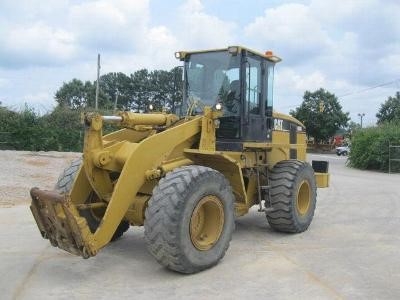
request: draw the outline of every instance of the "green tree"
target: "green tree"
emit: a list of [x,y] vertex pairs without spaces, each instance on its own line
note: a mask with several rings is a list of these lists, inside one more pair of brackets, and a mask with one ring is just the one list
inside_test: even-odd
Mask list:
[[388,98],[381,106],[378,113],[376,115],[378,124],[382,124],[386,122],[400,121],[400,92],[398,91],[394,97],[390,96]]
[[151,101],[153,105],[156,110],[168,109],[173,110],[176,105],[180,103],[182,96],[182,70],[179,68],[175,68],[169,71],[159,70],[152,71],[149,75],[151,95]]
[[[85,81],[85,87],[87,94],[87,102],[85,106],[83,107],[86,109],[92,109],[92,111],[95,107],[96,85],[96,80],[93,84],[89,81]],[[101,85],[99,85],[98,104],[98,108],[100,109],[111,110],[113,106],[113,102],[111,98],[105,93],[103,91],[101,88]]]
[[170,90],[171,88],[172,94],[170,99],[170,107],[172,111],[175,111],[175,108],[182,102],[183,96],[183,79],[182,81],[183,69],[180,67],[176,67],[172,69],[171,69],[169,73],[170,73],[169,78]]
[[159,70],[155,70],[150,73],[150,78],[151,100],[155,110],[159,111],[160,110],[167,105],[168,101],[171,97],[171,89],[169,75],[169,71]]
[[150,74],[147,69],[142,69],[137,71],[130,75],[131,80],[130,93],[132,97],[129,108],[135,111],[147,111],[150,103],[151,103],[151,98],[150,78]]
[[[128,76],[120,72],[111,72],[100,77],[99,82],[99,109],[112,110],[117,103],[117,110],[147,111],[151,103],[155,110],[159,111],[164,109],[173,110],[182,101],[182,69],[177,67],[169,71],[161,70],[155,70],[150,72],[146,69],[139,70]],[[55,98],[59,106],[78,110],[93,108],[95,105],[95,98],[96,82],[92,83],[89,81],[83,82],[78,79],[72,79],[70,82],[64,83],[56,93]]]
[[90,87],[91,83],[86,81],[85,85],[81,80],[74,78],[70,82],[66,83],[64,82],[62,86],[55,94],[55,98],[59,106],[63,107],[67,107],[73,109],[79,108],[86,107],[89,101],[88,98],[88,91]]
[[99,82],[101,91],[105,94],[109,102],[114,106],[116,104],[118,110],[124,110],[129,108],[132,97],[131,94],[131,78],[123,73],[121,72],[115,73],[117,72],[111,72],[102,76],[101,75]]
[[303,122],[306,127],[307,136],[313,136],[316,142],[320,142],[328,139],[333,136],[338,129],[346,127],[349,120],[349,112],[344,113],[340,104],[336,96],[327,91],[322,88],[314,92],[305,91],[303,98],[303,101],[301,105],[293,111],[289,113],[294,117]]
[[[56,101],[60,107],[66,107],[72,109],[80,109],[91,108],[95,107],[95,98],[96,84],[89,81],[83,82],[81,80],[74,78],[70,82],[64,83],[60,89],[56,91],[55,96]],[[111,109],[112,105],[111,100],[100,89],[99,98],[99,107]]]

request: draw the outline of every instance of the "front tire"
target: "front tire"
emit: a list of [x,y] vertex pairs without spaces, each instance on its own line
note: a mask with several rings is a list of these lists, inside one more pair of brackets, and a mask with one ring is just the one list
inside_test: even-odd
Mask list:
[[154,189],[145,214],[146,218],[144,223],[145,233],[145,239],[150,252],[160,264],[172,270],[183,273],[195,273],[213,266],[224,256],[230,242],[234,228],[234,198],[230,185],[223,175],[217,171],[210,168],[199,166],[185,166],[177,169],[167,174]]
[[270,178],[271,186],[271,206],[273,210],[267,214],[267,219],[271,227],[275,230],[282,232],[298,233],[307,230],[312,221],[316,205],[316,182],[313,169],[308,163],[296,160],[285,160],[277,163],[272,170]]

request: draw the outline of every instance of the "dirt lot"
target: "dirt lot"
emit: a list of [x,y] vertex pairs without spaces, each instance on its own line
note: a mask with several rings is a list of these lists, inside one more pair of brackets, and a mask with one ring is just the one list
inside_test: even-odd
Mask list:
[[29,188],[33,186],[51,189],[64,166],[80,154],[55,152],[43,153],[0,151],[0,162],[2,166],[0,178],[0,290],[2,299],[180,299],[267,299],[400,299],[400,240],[399,236],[400,220],[400,175],[357,171],[345,166],[346,158],[329,155],[312,155],[309,159],[330,160],[331,188],[319,190],[315,217],[308,231],[295,235],[277,233],[271,230],[263,215],[254,210],[247,215],[237,219],[235,232],[229,249],[223,260],[216,267],[194,275],[187,276],[168,271],[156,263],[146,250],[142,228],[132,228],[119,240],[104,248],[96,257],[84,260],[52,247],[40,236],[28,207]]
[[0,207],[9,207],[13,205],[28,203],[29,199],[29,188],[36,186],[46,189],[51,189],[54,185],[57,178],[63,168],[72,160],[82,155],[78,153],[45,152],[11,151],[0,151],[0,162],[2,170],[0,173]]

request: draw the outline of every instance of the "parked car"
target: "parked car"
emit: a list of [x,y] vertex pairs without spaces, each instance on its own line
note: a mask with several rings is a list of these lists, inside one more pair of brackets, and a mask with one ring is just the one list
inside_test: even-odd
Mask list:
[[346,156],[348,155],[350,151],[350,147],[348,146],[339,146],[341,147],[336,147],[336,154],[339,156],[344,155],[342,156]]

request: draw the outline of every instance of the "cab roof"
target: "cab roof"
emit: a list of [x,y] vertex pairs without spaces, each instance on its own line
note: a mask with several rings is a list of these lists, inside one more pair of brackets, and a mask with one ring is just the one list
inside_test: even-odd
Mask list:
[[240,53],[244,50],[244,51],[249,52],[257,56],[258,56],[275,63],[279,62],[283,59],[275,55],[274,55],[272,51],[267,51],[264,53],[259,52],[242,46],[228,46],[227,48],[213,49],[204,50],[186,51],[180,51],[175,53],[175,56],[177,59],[184,60],[187,55],[201,53],[218,52],[223,51],[227,51],[230,53],[235,54],[233,55]]

